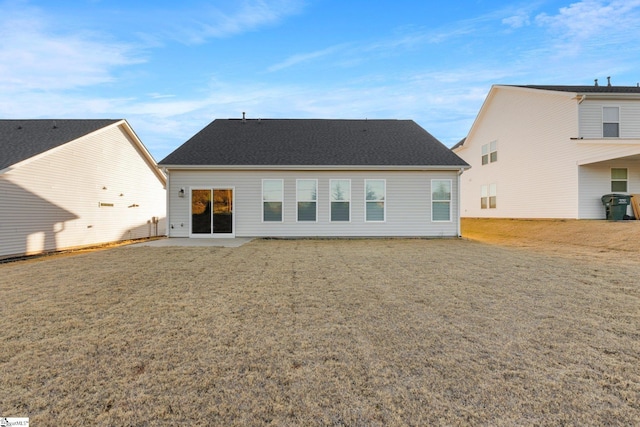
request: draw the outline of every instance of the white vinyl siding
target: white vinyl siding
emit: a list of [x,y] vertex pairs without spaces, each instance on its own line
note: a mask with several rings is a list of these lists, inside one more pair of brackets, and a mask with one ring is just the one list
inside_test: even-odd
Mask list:
[[0,175],[0,193],[4,195],[0,207],[0,256],[28,254],[78,247],[122,240],[141,238],[165,234],[166,195],[163,182],[157,175],[153,165],[147,162],[129,134],[121,126],[113,125],[59,147]]
[[[636,167],[629,167],[630,165],[636,163],[623,160],[615,160],[613,161],[587,165],[579,167],[580,185],[579,195],[580,197],[580,213],[579,218],[584,219],[605,219],[605,209],[601,201],[602,195],[613,193],[611,189],[612,177],[612,169],[627,169],[627,193],[633,194],[639,192],[640,186],[640,168]],[[630,208],[628,214],[633,214]]]
[[[235,188],[234,216],[236,237],[308,237],[312,236],[337,237],[453,237],[458,236],[458,223],[452,218],[452,222],[431,222],[430,179],[452,179],[452,217],[458,213],[457,198],[458,171],[282,171],[275,170],[263,171],[205,171],[169,170],[171,188],[168,192],[171,222],[170,237],[188,237],[189,217],[187,200],[178,196],[179,189],[206,185],[210,186]],[[262,222],[262,179],[282,179],[284,188],[283,222]],[[299,179],[318,180],[317,221],[297,221],[296,184]],[[383,180],[385,184],[385,222],[366,222],[365,217],[365,180]],[[350,180],[351,186],[350,221],[331,221],[331,199],[329,195],[332,180]]]
[[[619,138],[627,138],[640,139],[640,101],[636,100],[607,101],[591,100],[587,99],[579,105],[579,137],[587,139],[599,139],[603,138],[603,122],[618,123]],[[615,115],[617,109],[618,120],[615,120]]]
[[[577,102],[573,94],[498,86],[493,89],[463,147],[455,152],[472,166],[461,175],[461,216],[485,218],[495,217],[514,218],[571,218],[577,216],[577,168],[573,138],[577,133]],[[490,145],[489,141],[497,141],[498,161],[499,167],[481,165],[482,145]],[[500,189],[500,200],[492,210],[487,199],[487,208],[483,209],[478,199],[481,195],[481,185],[487,185],[485,197],[489,198],[491,183]]]

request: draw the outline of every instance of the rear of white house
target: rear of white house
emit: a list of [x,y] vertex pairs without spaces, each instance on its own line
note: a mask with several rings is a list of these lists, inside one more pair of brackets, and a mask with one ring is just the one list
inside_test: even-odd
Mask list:
[[459,236],[459,178],[467,165],[427,132],[412,121],[374,120],[216,120],[159,163],[168,176],[168,236],[173,237],[382,237],[386,236],[445,237]]
[[0,120],[0,147],[3,153],[0,163],[0,187],[2,198],[0,205],[0,258],[80,247],[122,240],[164,235],[166,214],[165,191],[166,180],[153,159],[126,121],[122,120]]
[[461,195],[461,217],[605,219],[605,211],[600,198],[607,193],[627,194],[640,193],[640,88],[615,86],[513,86],[495,85],[491,89],[467,137],[452,149],[472,167],[463,175]]

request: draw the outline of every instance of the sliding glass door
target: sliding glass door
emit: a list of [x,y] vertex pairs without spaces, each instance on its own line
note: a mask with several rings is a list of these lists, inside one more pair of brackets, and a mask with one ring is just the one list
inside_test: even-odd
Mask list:
[[210,189],[191,189],[191,237],[234,237],[233,206],[233,189],[227,188],[214,188]]

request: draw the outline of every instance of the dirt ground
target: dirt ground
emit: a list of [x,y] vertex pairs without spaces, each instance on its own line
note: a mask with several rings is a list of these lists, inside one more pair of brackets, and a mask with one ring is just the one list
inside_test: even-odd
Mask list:
[[589,222],[583,232],[576,229],[581,222],[511,222],[501,225],[464,220],[465,239],[257,240],[238,248],[157,248],[125,246],[61,257],[52,256],[0,265],[0,416],[27,416],[34,425],[104,426],[123,425],[494,425],[640,425],[640,252],[630,234],[639,232],[636,223]]
[[640,221],[560,220],[526,220],[462,218],[461,223],[462,237],[487,243],[535,249],[550,252],[561,250],[569,255],[574,251],[583,252],[604,253],[612,251],[617,252],[622,256],[627,252],[629,256],[640,254]]

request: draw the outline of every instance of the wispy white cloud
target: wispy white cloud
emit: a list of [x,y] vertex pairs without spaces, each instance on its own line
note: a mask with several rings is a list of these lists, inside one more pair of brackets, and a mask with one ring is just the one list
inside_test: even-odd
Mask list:
[[224,2],[205,6],[201,6],[197,9],[187,9],[180,12],[171,10],[172,20],[175,24],[168,37],[177,38],[188,44],[199,44],[213,38],[223,38],[255,30],[262,27],[276,25],[287,17],[300,12],[304,5],[301,0],[244,0],[240,1],[228,2],[224,8]]
[[[536,16],[535,22],[539,25],[549,28],[564,37],[576,40],[585,40],[595,36],[599,39],[603,39],[602,35],[606,35],[607,39],[611,39],[612,34],[624,34],[630,41],[637,42],[637,38],[628,36],[633,34],[637,35],[640,28],[640,0],[615,0],[611,1],[589,0],[584,0],[562,8],[554,15],[543,13]],[[619,40],[614,37],[615,42]]]
[[272,72],[278,71],[287,68],[303,63],[305,63],[328,56],[342,50],[349,45],[345,44],[342,44],[334,46],[308,53],[298,54],[291,56],[283,61],[273,65],[267,68],[267,71]]
[[502,23],[514,29],[521,28],[521,27],[530,25],[530,19],[528,14],[524,13],[519,14],[510,16],[502,19]]
[[42,90],[46,91],[75,88],[114,81],[113,72],[116,68],[141,62],[143,61],[133,46],[108,40],[95,33],[88,32],[66,33],[55,28],[39,9],[22,4],[4,3],[0,20],[0,90],[7,92],[30,90]]

